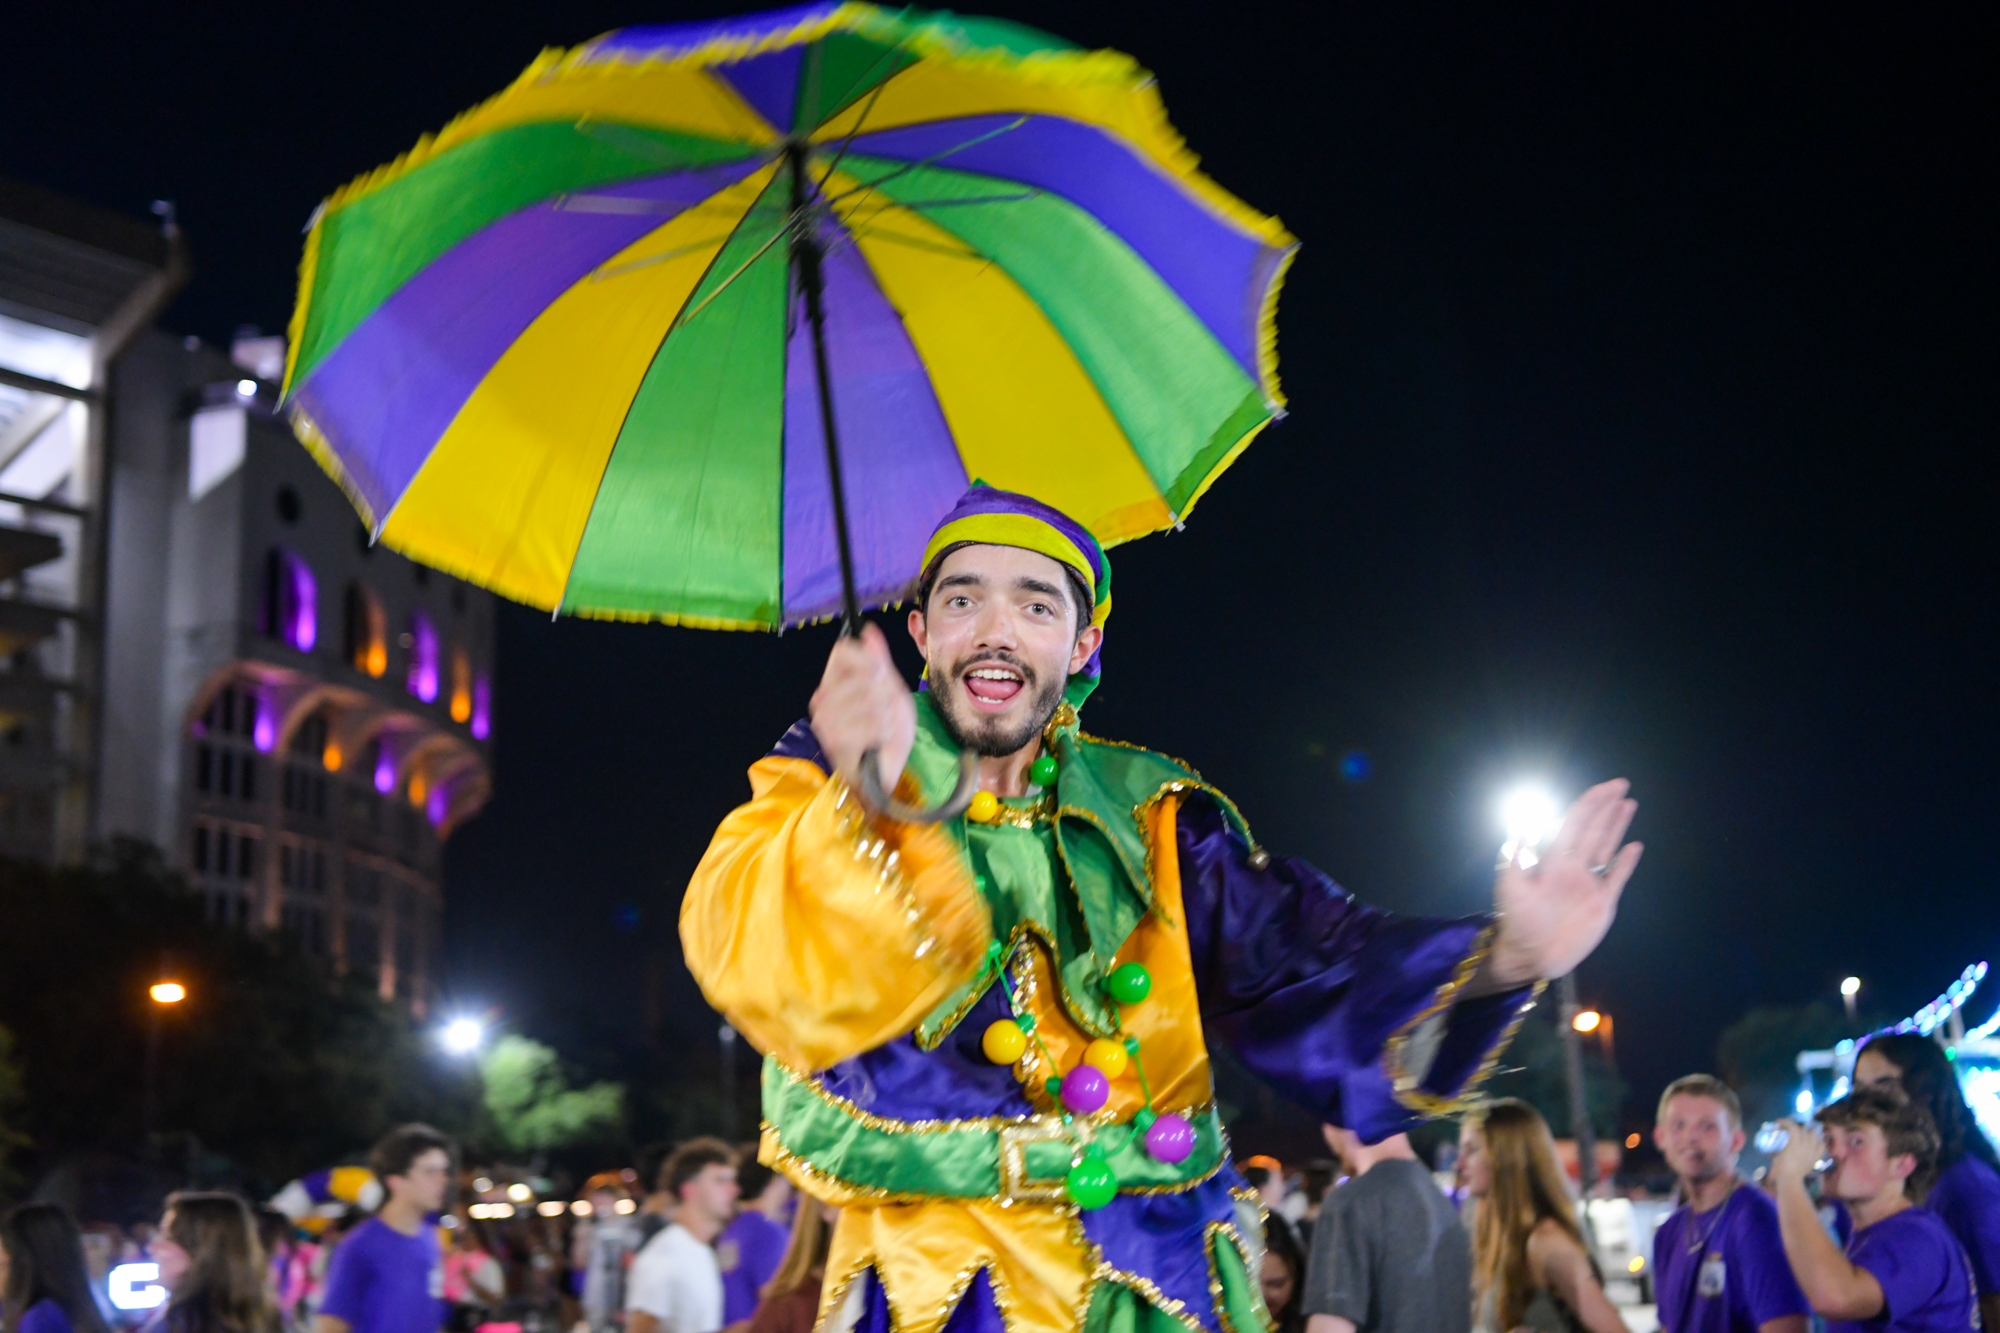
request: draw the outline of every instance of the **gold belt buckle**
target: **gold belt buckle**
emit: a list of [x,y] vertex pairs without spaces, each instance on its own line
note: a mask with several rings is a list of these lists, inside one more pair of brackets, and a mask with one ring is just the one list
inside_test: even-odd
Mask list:
[[1003,1202],[1061,1203],[1067,1201],[1064,1180],[1059,1177],[1045,1181],[1031,1182],[1026,1175],[1025,1146],[1031,1142],[1060,1141],[1066,1138],[1065,1128],[1057,1116],[1037,1116],[1025,1122],[1006,1125],[999,1130],[1001,1195]]

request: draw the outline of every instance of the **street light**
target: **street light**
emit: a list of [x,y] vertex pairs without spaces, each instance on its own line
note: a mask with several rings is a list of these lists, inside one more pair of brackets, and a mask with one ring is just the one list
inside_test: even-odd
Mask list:
[[1847,1018],[1850,1024],[1856,1021],[1857,1003],[1856,999],[1861,983],[1857,976],[1848,976],[1840,983],[1840,992],[1843,998]]
[[485,1025],[480,1019],[468,1016],[456,1018],[447,1022],[439,1033],[439,1042],[448,1053],[457,1056],[466,1056],[475,1053],[483,1043],[485,1035]]
[[1603,1016],[1596,1010],[1581,1010],[1573,1018],[1572,1025],[1577,1032],[1588,1034],[1598,1029]]
[[1558,831],[1562,822],[1562,809],[1554,797],[1540,785],[1525,784],[1510,791],[1500,802],[1499,817],[1506,839],[1501,851],[1503,863],[1518,859],[1523,866],[1533,866],[1539,859],[1535,850]]
[[159,1096],[161,1025],[164,1012],[187,999],[187,989],[184,984],[171,979],[170,957],[163,953],[160,958],[158,974],[162,978],[150,986],[148,993],[152,1003],[148,1011],[142,1093],[142,1144],[149,1152],[156,1125]]

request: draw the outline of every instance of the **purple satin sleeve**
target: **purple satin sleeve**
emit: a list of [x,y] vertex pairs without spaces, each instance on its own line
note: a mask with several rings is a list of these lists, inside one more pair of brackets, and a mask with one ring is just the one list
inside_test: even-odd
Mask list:
[[1250,865],[1250,849],[1210,800],[1196,795],[1183,805],[1177,825],[1183,904],[1198,995],[1208,1031],[1228,1044],[1251,1070],[1322,1119],[1349,1127],[1372,1143],[1442,1111],[1442,1103],[1463,1096],[1532,996],[1531,988],[1454,1004],[1428,1072],[1416,1086],[1399,1094],[1384,1058],[1390,1043],[1431,1007],[1471,952],[1490,919],[1484,916],[1447,920],[1399,918],[1359,903],[1326,876],[1304,861],[1273,856],[1261,870]]

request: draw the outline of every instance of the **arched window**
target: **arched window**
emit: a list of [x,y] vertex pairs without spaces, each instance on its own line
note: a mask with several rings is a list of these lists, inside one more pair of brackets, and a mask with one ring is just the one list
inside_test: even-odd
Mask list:
[[409,693],[426,703],[436,702],[439,691],[439,641],[434,625],[425,612],[417,610],[412,612],[409,624],[410,658],[406,684]]
[[450,701],[450,715],[453,721],[462,724],[467,723],[473,715],[472,676],[470,660],[463,647],[454,646],[451,658],[452,687]]
[[384,676],[388,664],[386,622],[380,603],[364,585],[357,581],[349,584],[345,594],[344,615],[344,656],[353,668],[375,678]]
[[315,578],[303,559],[289,549],[273,547],[267,555],[261,613],[261,627],[264,633],[302,652],[311,652],[317,640],[317,587]]

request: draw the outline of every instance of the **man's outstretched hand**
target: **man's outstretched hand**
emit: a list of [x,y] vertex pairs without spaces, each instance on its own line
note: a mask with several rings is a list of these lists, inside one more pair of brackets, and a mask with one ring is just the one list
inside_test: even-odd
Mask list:
[[913,746],[916,717],[910,689],[894,663],[883,631],[872,622],[864,624],[859,638],[840,637],[831,651],[821,683],[810,701],[809,714],[814,735],[837,774],[853,785],[859,760],[867,750],[878,749],[880,777],[885,791],[893,791]]
[[1615,916],[1619,898],[1643,851],[1641,843],[1620,843],[1638,808],[1623,778],[1593,786],[1572,805],[1556,837],[1540,851],[1537,863],[1523,867],[1519,853],[1498,871],[1494,897],[1499,929],[1477,989],[1484,992],[1507,989],[1540,979],[1558,977],[1576,968],[1605,936]]

